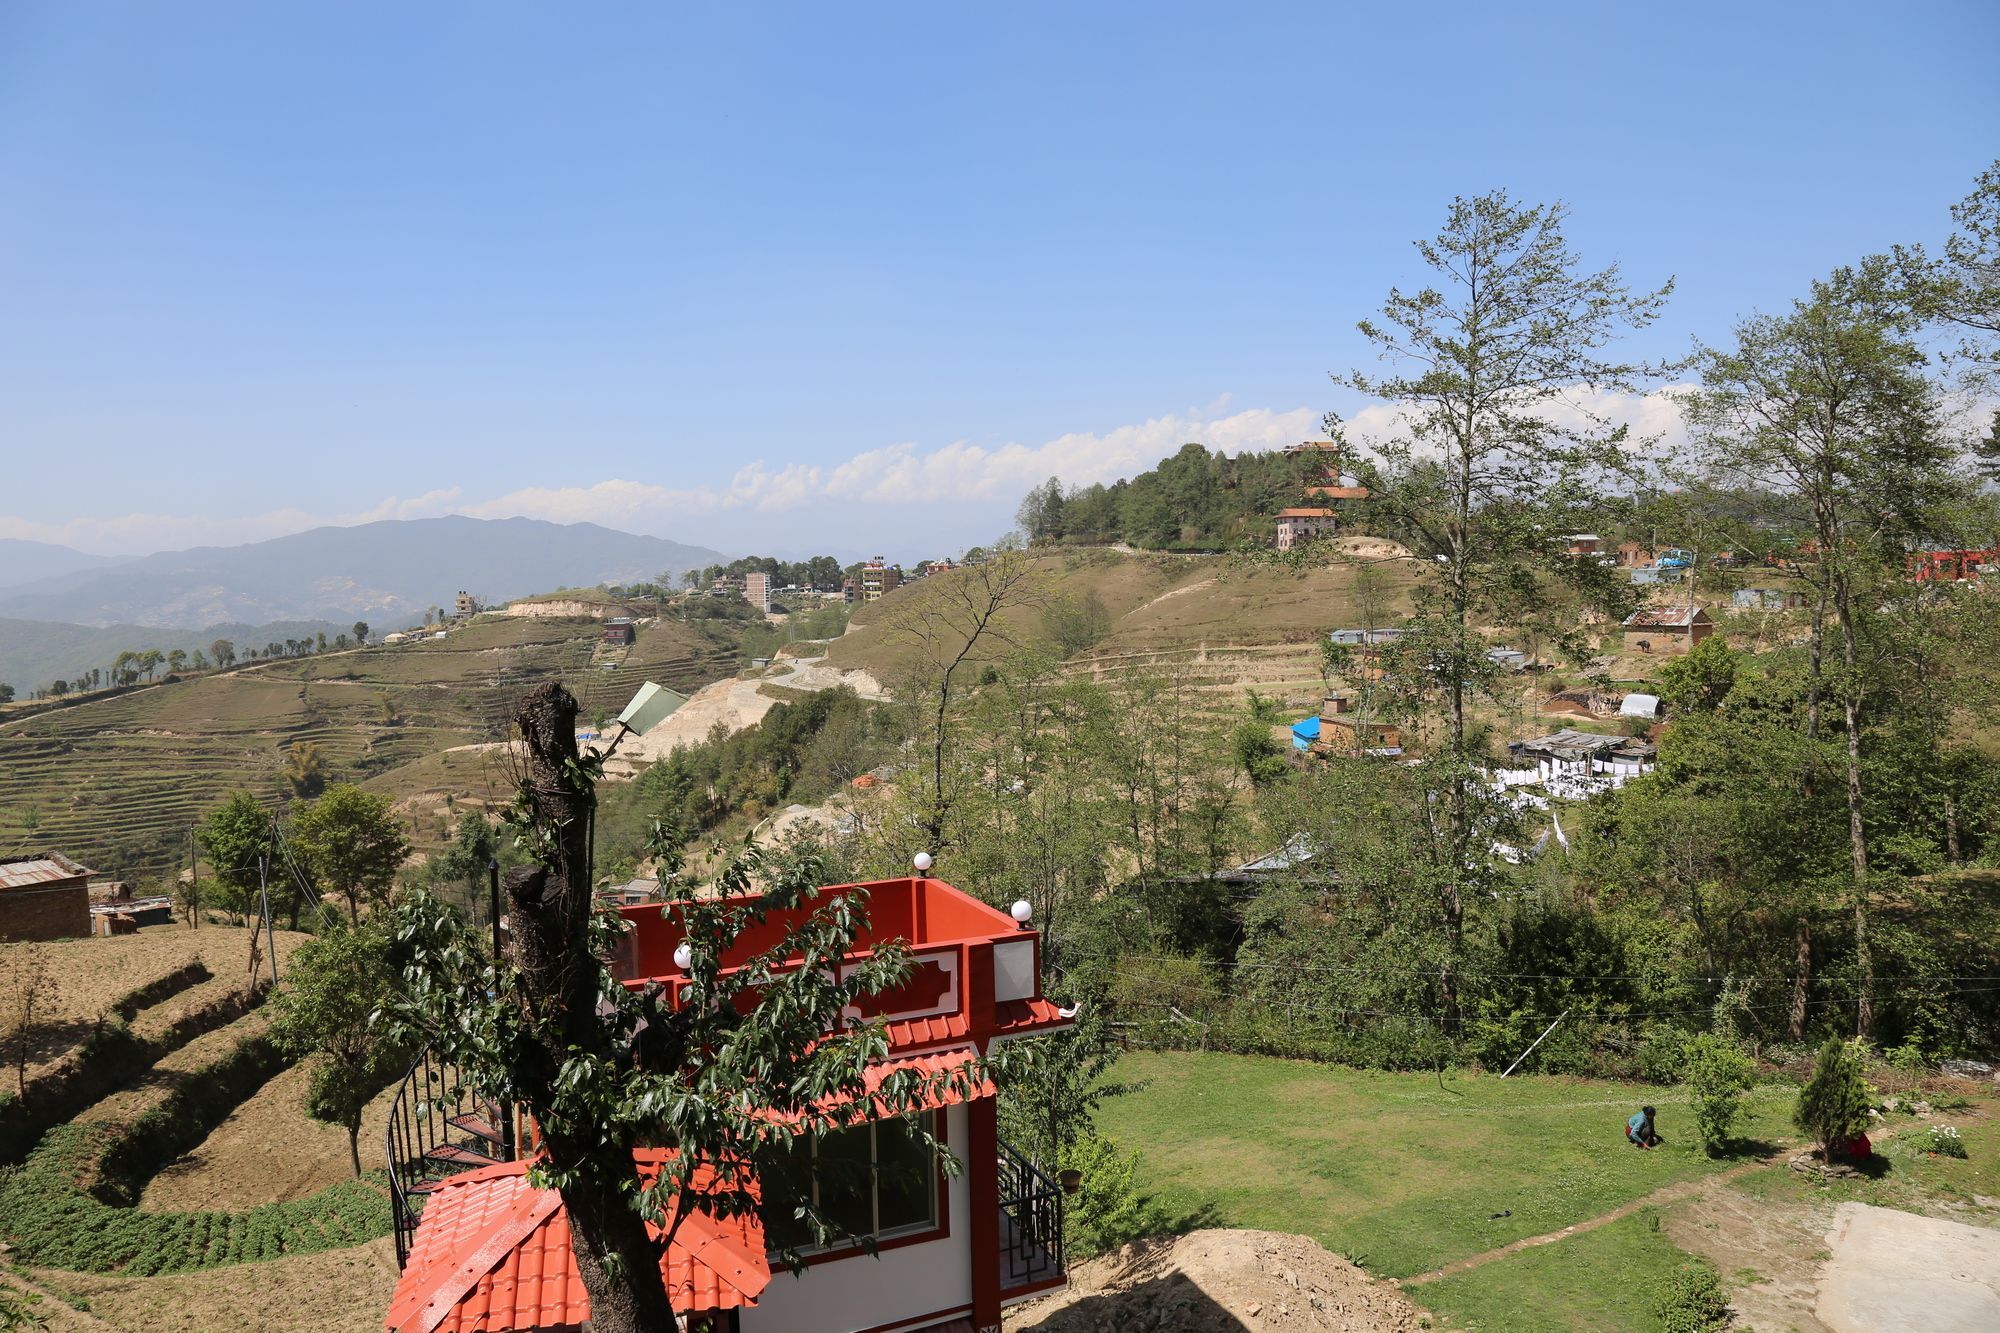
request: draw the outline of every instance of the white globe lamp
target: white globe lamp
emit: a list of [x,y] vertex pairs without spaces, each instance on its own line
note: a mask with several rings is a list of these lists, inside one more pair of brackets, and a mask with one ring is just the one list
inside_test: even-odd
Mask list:
[[1031,904],[1025,899],[1018,899],[1011,905],[1010,914],[1018,928],[1024,929],[1028,928],[1032,914]]
[[931,853],[920,851],[913,858],[912,864],[920,877],[926,875],[934,863]]
[[689,971],[693,960],[693,952],[689,943],[683,940],[674,950],[673,959],[675,966],[684,972]]

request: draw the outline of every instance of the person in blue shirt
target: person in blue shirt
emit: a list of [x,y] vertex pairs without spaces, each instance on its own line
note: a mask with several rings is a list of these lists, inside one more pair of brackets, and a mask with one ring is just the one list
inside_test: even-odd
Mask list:
[[1629,1118],[1626,1125],[1626,1134],[1628,1141],[1639,1147],[1649,1149],[1656,1146],[1662,1141],[1655,1128],[1655,1108],[1646,1106]]

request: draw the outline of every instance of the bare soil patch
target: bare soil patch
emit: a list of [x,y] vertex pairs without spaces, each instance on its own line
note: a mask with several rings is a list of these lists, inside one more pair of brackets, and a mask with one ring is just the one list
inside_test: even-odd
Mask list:
[[1015,1333],[1114,1333],[1130,1329],[1158,1330],[1162,1333],[1249,1333],[1254,1330],[1348,1330],[1352,1333],[1403,1333],[1420,1328],[1419,1311],[1393,1285],[1370,1278],[1364,1271],[1306,1237],[1254,1230],[1202,1230],[1171,1240],[1131,1248],[1075,1266],[1068,1291],[1010,1310],[1005,1327]]
[[153,1277],[128,1277],[47,1271],[36,1274],[39,1284],[86,1300],[93,1323],[68,1326],[96,1330],[107,1326],[136,1333],[378,1333],[397,1277],[393,1242],[387,1237],[364,1245],[253,1264]]
[[1664,1226],[1675,1246],[1709,1259],[1725,1277],[1739,1324],[1752,1329],[1794,1329],[1801,1333],[1828,1333],[1814,1313],[1825,1240],[1835,1210],[1830,1202],[1792,1203],[1752,1197],[1726,1185],[1719,1185],[1666,1212]]
[[[311,1069],[302,1063],[285,1070],[237,1108],[196,1149],[166,1166],[148,1185],[138,1206],[150,1210],[244,1209],[302,1198],[351,1176],[346,1130],[312,1120],[303,1109]],[[381,1167],[388,1110],[395,1091],[392,1087],[377,1097],[363,1117],[360,1144],[364,1169]]]

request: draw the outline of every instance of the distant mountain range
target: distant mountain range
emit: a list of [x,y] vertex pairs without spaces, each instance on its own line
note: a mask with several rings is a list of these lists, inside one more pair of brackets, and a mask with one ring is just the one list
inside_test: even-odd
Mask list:
[[132,626],[190,630],[285,621],[369,622],[380,631],[416,621],[432,606],[450,608],[457,590],[471,591],[484,604],[567,586],[630,582],[727,561],[717,551],[584,523],[564,524],[521,518],[490,520],[453,516],[322,528],[242,546],[196,548],[115,561],[32,542],[0,541],[0,618],[95,627]]
[[94,568],[101,568],[118,563],[118,558],[86,554],[63,546],[12,538],[0,538],[0,595],[10,592],[17,586]]

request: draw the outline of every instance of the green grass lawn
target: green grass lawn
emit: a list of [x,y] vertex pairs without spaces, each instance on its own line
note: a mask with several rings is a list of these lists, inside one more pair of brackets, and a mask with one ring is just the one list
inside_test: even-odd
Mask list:
[[1485,1266],[1411,1290],[1412,1298],[1445,1321],[1449,1327],[1484,1333],[1571,1333],[1575,1330],[1650,1333],[1662,1327],[1656,1304],[1663,1280],[1680,1266],[1693,1261],[1660,1230],[1658,1213],[1649,1209],[1560,1243],[1530,1248]]
[[[1170,1211],[1208,1224],[1304,1233],[1378,1273],[1402,1277],[1593,1217],[1669,1183],[1710,1174],[1732,1164],[1704,1156],[1673,1090],[1585,1080],[1457,1074],[1390,1074],[1255,1057],[1181,1053],[1132,1053],[1116,1067],[1119,1080],[1146,1082],[1144,1090],[1108,1101],[1099,1111],[1100,1128],[1123,1149],[1142,1152],[1141,1179]],[[1740,1133],[1754,1140],[1786,1135],[1793,1090],[1767,1087],[1752,1094]],[[1623,1120],[1643,1101],[1658,1106],[1665,1145],[1651,1152],[1635,1150],[1623,1140]]]

